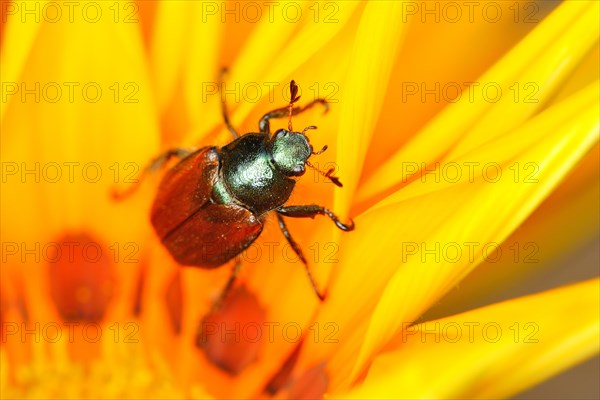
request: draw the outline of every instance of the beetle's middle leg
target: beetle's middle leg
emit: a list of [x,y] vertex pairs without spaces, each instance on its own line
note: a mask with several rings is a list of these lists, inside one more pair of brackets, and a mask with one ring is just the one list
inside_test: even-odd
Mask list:
[[328,209],[317,205],[304,205],[302,206],[282,206],[276,209],[277,213],[288,217],[303,218],[313,218],[317,215],[327,215],[335,224],[338,228],[344,231],[352,231],[355,226],[353,221],[351,219],[349,224],[342,223],[336,215]]
[[[270,124],[269,120],[273,118],[283,118],[289,116],[289,106],[276,109],[269,112],[262,117],[259,122],[259,129],[261,133],[270,133]],[[302,107],[293,107],[292,111],[292,115],[296,115],[301,113],[311,108],[317,104],[322,104],[325,108],[325,112],[327,112],[329,108],[328,101],[322,98],[318,98]]]
[[149,173],[155,172],[165,165],[169,160],[175,157],[181,159],[186,157],[193,153],[196,149],[174,148],[164,152],[152,160],[141,172],[137,181],[132,184],[125,190],[119,190],[115,188],[112,192],[113,199],[121,200],[131,195],[136,192],[142,182]]
[[278,212],[277,217],[279,226],[288,242],[294,251],[298,256],[304,265],[306,272],[311,284],[314,291],[318,298],[322,301],[325,299],[325,295],[321,293],[317,287],[307,262],[300,247],[298,245],[293,239],[281,215]]

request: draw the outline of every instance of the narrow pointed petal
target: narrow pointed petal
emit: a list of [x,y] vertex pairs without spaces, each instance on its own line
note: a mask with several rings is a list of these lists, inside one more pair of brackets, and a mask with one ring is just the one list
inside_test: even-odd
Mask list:
[[[21,90],[18,85],[24,66],[37,35],[40,29],[41,23],[22,23],[21,17],[20,7],[26,7],[26,3],[15,3],[2,2],[2,18],[5,19],[2,35],[2,41],[0,51],[0,71],[2,71],[2,90],[4,98],[0,102],[0,124],[2,123],[5,111],[12,98],[19,98],[19,94],[10,96],[6,93],[10,93],[8,85],[15,85],[10,90]],[[32,4],[31,9],[41,9],[48,2],[44,0]],[[30,18],[35,18],[35,13]]]
[[[372,175],[361,188],[359,199],[365,200],[402,182],[402,171],[407,162],[430,163],[448,156],[450,152],[456,156],[517,127],[543,107],[584,57],[597,43],[599,26],[597,18],[599,4],[595,2],[566,2],[560,6],[498,63],[477,81],[481,86],[489,84],[499,87],[503,94],[501,102],[475,101],[465,94],[460,101],[446,108],[431,121],[414,139],[401,149]],[[535,98],[524,99],[524,90],[535,91]],[[521,90],[516,103],[514,99],[516,82]]]
[[385,352],[376,357],[364,382],[339,398],[391,398],[395,399],[438,398],[508,398],[598,354],[600,338],[599,279],[588,281],[500,303],[442,319],[406,327]]
[[359,180],[366,152],[377,121],[394,62],[406,30],[406,24],[398,23],[401,19],[404,5],[402,2],[384,2],[369,2],[363,13],[356,35],[342,100],[338,140],[338,149],[337,162],[339,170],[347,177],[344,190],[337,192],[334,207],[342,216],[347,214]]
[[[332,377],[332,388],[350,384],[359,375],[372,355],[400,329],[401,321],[413,321],[456,284],[498,245],[528,216],[596,142],[598,133],[597,109],[599,100],[596,86],[591,86],[546,111],[506,137],[482,147],[467,160],[484,165],[492,159],[505,171],[514,163],[534,162],[539,168],[535,184],[517,181],[507,171],[496,182],[486,182],[481,176],[471,182],[465,175],[460,183],[438,182],[432,179],[410,185],[387,198],[356,219],[359,229],[346,236],[340,246],[346,249],[340,260],[341,265],[351,263],[359,268],[340,268],[331,288],[330,296],[317,320],[321,324],[334,320],[339,331],[340,346],[308,343],[311,348],[303,362],[309,365],[320,359],[330,359],[329,369],[336,372]],[[460,246],[461,257],[442,257],[441,247]],[[350,308],[355,311],[351,315],[342,311]],[[390,223],[391,216],[402,224]]]
[[[519,22],[514,18],[503,18],[496,23],[489,23],[479,16],[472,18],[463,18],[455,22],[433,20],[434,15],[425,13],[426,9],[434,10],[436,6],[443,11],[457,3],[421,3],[407,2],[402,22],[409,22],[406,35],[394,66],[378,121],[365,160],[361,181],[365,181],[399,149],[407,143],[437,114],[464,96],[469,96],[471,85],[537,26],[537,21],[543,20],[558,3],[543,3],[550,6],[539,7],[535,24],[526,18]],[[525,3],[495,2],[494,4],[504,16],[514,14],[516,6],[538,7],[542,3]],[[382,194],[368,201],[371,205],[386,195]],[[360,210],[369,204],[355,204],[356,209]],[[475,91],[481,99],[481,85]],[[413,16],[411,10],[418,11]]]
[[218,64],[223,37],[223,33],[227,26],[222,22],[219,14],[212,14],[213,10],[218,10],[220,6],[216,3],[203,1],[188,2],[184,1],[158,2],[156,17],[156,25],[152,40],[150,56],[155,87],[158,112],[161,118],[162,135],[165,146],[196,147],[204,135],[208,133],[207,120],[221,117],[218,89],[219,74],[222,66]]
[[182,68],[185,57],[186,48],[188,43],[188,28],[192,25],[184,22],[173,25],[173,21],[188,21],[192,4],[184,1],[165,1],[158,3],[156,13],[150,53],[150,63],[152,67],[153,81],[155,85],[156,100],[159,110],[163,110],[174,95],[176,88],[178,76]]
[[[291,15],[296,8],[301,18],[297,20],[275,11],[271,17],[262,19],[236,60],[233,76],[234,80],[249,81],[258,81],[268,75],[269,79],[283,79],[300,66],[327,43],[346,25],[356,8],[360,5],[360,1],[334,2],[321,14],[324,10],[311,3],[289,3],[290,7],[282,5]],[[263,60],[273,60],[267,64]]]
[[[96,23],[44,23],[29,60],[20,78],[29,90],[39,87],[37,94],[30,94],[24,101],[16,102],[2,122],[2,159],[13,163],[20,169],[34,171],[23,179],[19,172],[3,183],[10,188],[2,198],[2,207],[16,211],[3,214],[2,227],[12,227],[10,236],[21,239],[47,240],[67,229],[77,229],[87,222],[99,228],[97,233],[112,240],[135,241],[146,228],[140,225],[124,223],[116,230],[113,221],[126,221],[132,211],[143,212],[139,204],[133,205],[139,198],[117,205],[109,195],[116,185],[130,185],[142,167],[157,151],[157,120],[152,118],[153,110],[151,91],[140,37],[136,33],[136,24],[115,24],[110,17]],[[112,60],[114,56],[122,62],[116,65]],[[54,91],[43,87],[59,88]]]
[[[548,105],[555,94],[560,90],[562,85],[585,58],[592,48],[597,46],[600,29],[600,24],[597,17],[600,13],[600,3],[594,2],[584,9],[566,34],[560,34],[554,41],[550,49],[539,48],[544,52],[524,68],[521,60],[507,57],[506,65],[498,64],[482,77],[481,81],[484,85],[490,82],[497,82],[490,79],[503,67],[510,71],[517,71],[519,81],[508,86],[508,91],[488,112],[484,114],[453,149],[447,157],[451,158],[463,154],[494,138],[519,126]],[[522,46],[516,48],[523,51],[530,50]],[[504,83],[511,83],[506,80],[499,80]]]
[[[360,1],[329,2],[327,6],[322,6],[308,2],[295,3],[291,9],[301,6],[302,19],[292,24],[277,13],[272,22],[265,16],[254,30],[231,69],[230,80],[232,84],[240,83],[244,85],[259,82],[266,82],[274,86],[264,86],[257,99],[243,99],[232,115],[233,124],[237,126],[248,117],[260,99],[271,98],[274,94],[265,89],[274,88],[276,101],[280,101],[280,94],[289,95],[285,89],[289,83],[288,79],[295,79],[301,86],[308,87],[307,81],[299,79],[298,74],[302,74],[301,68],[345,28],[347,29],[351,18],[360,6]],[[286,103],[275,103],[270,99],[266,111],[283,106]],[[323,76],[325,82],[332,81],[337,82],[329,70]],[[309,99],[305,93],[302,101]],[[320,79],[312,75],[311,80]],[[314,18],[319,23],[312,23]],[[322,86],[323,81],[316,81]],[[256,120],[250,122],[255,126]],[[320,59],[314,63],[321,63]],[[338,40],[344,41],[345,37]]]
[[206,2],[192,2],[190,13],[195,17],[191,22],[188,50],[183,68],[182,81],[185,102],[192,127],[206,127],[205,122],[206,115],[211,114],[221,115],[219,101],[209,101],[210,97],[207,93],[209,88],[214,89],[210,85],[216,83],[219,71],[218,59],[220,48],[223,44],[220,39],[223,34],[224,25],[216,18],[207,18],[203,21],[201,17],[206,11]]
[[[151,92],[141,39],[134,23],[114,23],[112,18],[105,18],[96,23],[70,23],[64,15],[60,23],[42,23],[28,60],[19,78],[31,92],[39,84],[38,92],[28,95],[24,101],[13,102],[2,123],[2,143],[0,150],[2,160],[16,167],[16,173],[5,180],[0,201],[2,210],[1,228],[3,240],[20,243],[30,249],[43,249],[68,233],[92,235],[105,249],[103,257],[130,264],[141,260],[142,240],[150,233],[146,224],[129,222],[146,220],[146,199],[136,196],[117,204],[110,196],[116,186],[127,186],[138,177],[140,169],[157,151],[157,121],[154,117]],[[5,267],[26,280],[25,290],[32,321],[45,321],[59,318],[49,299],[47,276],[41,268],[49,258],[39,254],[26,258],[16,255],[7,260]],[[128,280],[134,276],[135,268],[117,268],[116,272],[120,287],[114,298],[114,303],[126,296]],[[73,248],[81,252],[87,241],[78,241]],[[120,312],[128,308],[124,301],[118,308]],[[113,310],[110,306],[107,311],[107,319]],[[146,185],[139,193],[148,193]],[[21,171],[31,171],[23,177]]]
[[[600,181],[598,177],[600,158],[600,145],[596,145],[531,216],[500,245],[499,250],[504,256],[497,260],[485,260],[455,288],[428,311],[422,318],[428,319],[439,318],[458,313],[468,309],[488,304],[499,299],[504,299],[516,290],[527,288],[538,282],[547,281],[549,276],[553,276],[561,282],[570,283],[574,275],[590,277],[583,271],[574,272],[572,263],[566,261],[573,257],[577,257],[583,248],[591,244],[598,233],[598,221],[600,217]],[[593,269],[589,267],[589,273],[593,273]]]
[[[484,258],[490,257],[483,249],[476,250],[475,257],[462,257],[457,260],[447,257],[439,258],[434,265],[427,258],[425,248],[453,244],[476,243],[483,244],[500,243],[521,224],[598,140],[599,124],[597,118],[597,111],[599,102],[596,83],[565,101],[560,110],[555,106],[531,121],[501,141],[483,147],[466,159],[484,164],[493,160],[500,161],[506,171],[513,162],[525,163],[532,162],[540,169],[536,184],[520,180],[516,184],[514,177],[506,174],[495,183],[476,182],[471,184],[463,184],[425,195],[422,200],[428,199],[428,208],[432,210],[446,210],[451,214],[444,216],[433,231],[428,231],[427,225],[421,227],[413,226],[413,233],[421,229],[426,247],[417,252],[422,257],[408,257],[387,285],[373,315],[354,373],[359,372],[370,354],[388,339],[391,332],[397,331],[401,320],[416,318],[458,282]],[[543,139],[537,137],[538,143],[531,142],[537,135],[532,133],[548,135]],[[463,193],[459,194],[454,191],[462,189]],[[383,207],[392,213],[392,208]],[[412,210],[417,215],[425,215]]]

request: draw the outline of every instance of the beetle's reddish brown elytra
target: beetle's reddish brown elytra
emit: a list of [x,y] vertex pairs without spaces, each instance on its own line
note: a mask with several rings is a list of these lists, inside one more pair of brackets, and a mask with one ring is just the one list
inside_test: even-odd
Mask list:
[[[305,132],[317,128],[310,125],[300,132],[294,131],[292,127],[292,116],[304,112],[319,103],[329,110],[325,99],[317,99],[302,107],[293,106],[300,98],[297,84],[292,80],[290,84],[290,105],[268,112],[259,120],[259,131],[239,135],[230,123],[225,103],[222,99],[222,113],[225,124],[234,137],[232,142],[220,148],[214,146],[204,147],[197,150],[172,149],[157,157],[146,170],[156,170],[174,156],[181,159],[162,179],[151,212],[151,222],[165,247],[179,264],[204,268],[216,268],[235,258],[253,243],[261,233],[268,214],[274,213],[283,234],[304,265],[314,291],[321,301],[325,296],[318,290],[301,249],[293,239],[284,221],[284,217],[303,218],[326,214],[340,230],[349,231],[354,230],[354,223],[344,224],[328,209],[318,205],[285,205],[293,191],[296,183],[295,178],[304,174],[306,166],[313,167],[307,159],[326,150],[327,146],[315,153]],[[272,135],[270,131],[270,119],[289,117],[288,129],[279,129]],[[239,259],[234,266],[232,274],[222,294],[222,300],[233,284],[239,269]],[[330,170],[321,174],[338,186],[343,186]]]

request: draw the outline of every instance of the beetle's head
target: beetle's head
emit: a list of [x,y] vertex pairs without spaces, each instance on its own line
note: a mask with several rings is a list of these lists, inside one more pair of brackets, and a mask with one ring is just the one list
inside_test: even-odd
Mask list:
[[284,129],[279,129],[270,140],[272,158],[277,168],[283,173],[288,176],[301,176],[305,171],[305,164],[313,152],[312,146],[310,144],[306,135],[302,132],[291,132]]
[[[275,166],[287,176],[300,176],[304,174],[306,165],[314,169],[337,186],[342,187],[342,185],[338,178],[333,175],[334,168],[331,168],[326,172],[321,171],[314,167],[307,159],[312,155],[317,155],[327,150],[327,145],[317,152],[314,152],[305,133],[309,130],[316,129],[316,126],[308,126],[301,132],[294,132],[292,126],[292,115],[302,111],[302,109],[294,109],[293,106],[300,98],[298,95],[298,87],[292,79],[290,86],[289,121],[287,130],[283,129],[278,130],[269,140],[271,154]],[[319,99],[319,103],[327,104],[324,99]]]

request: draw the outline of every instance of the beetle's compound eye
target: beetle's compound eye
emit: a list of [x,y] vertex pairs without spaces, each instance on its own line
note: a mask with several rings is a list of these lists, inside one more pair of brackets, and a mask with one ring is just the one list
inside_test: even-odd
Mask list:
[[297,164],[293,169],[293,174],[296,175],[302,175],[305,171],[305,169],[304,164]]
[[278,138],[282,138],[287,136],[290,132],[284,129],[280,129],[275,132],[275,137]]

